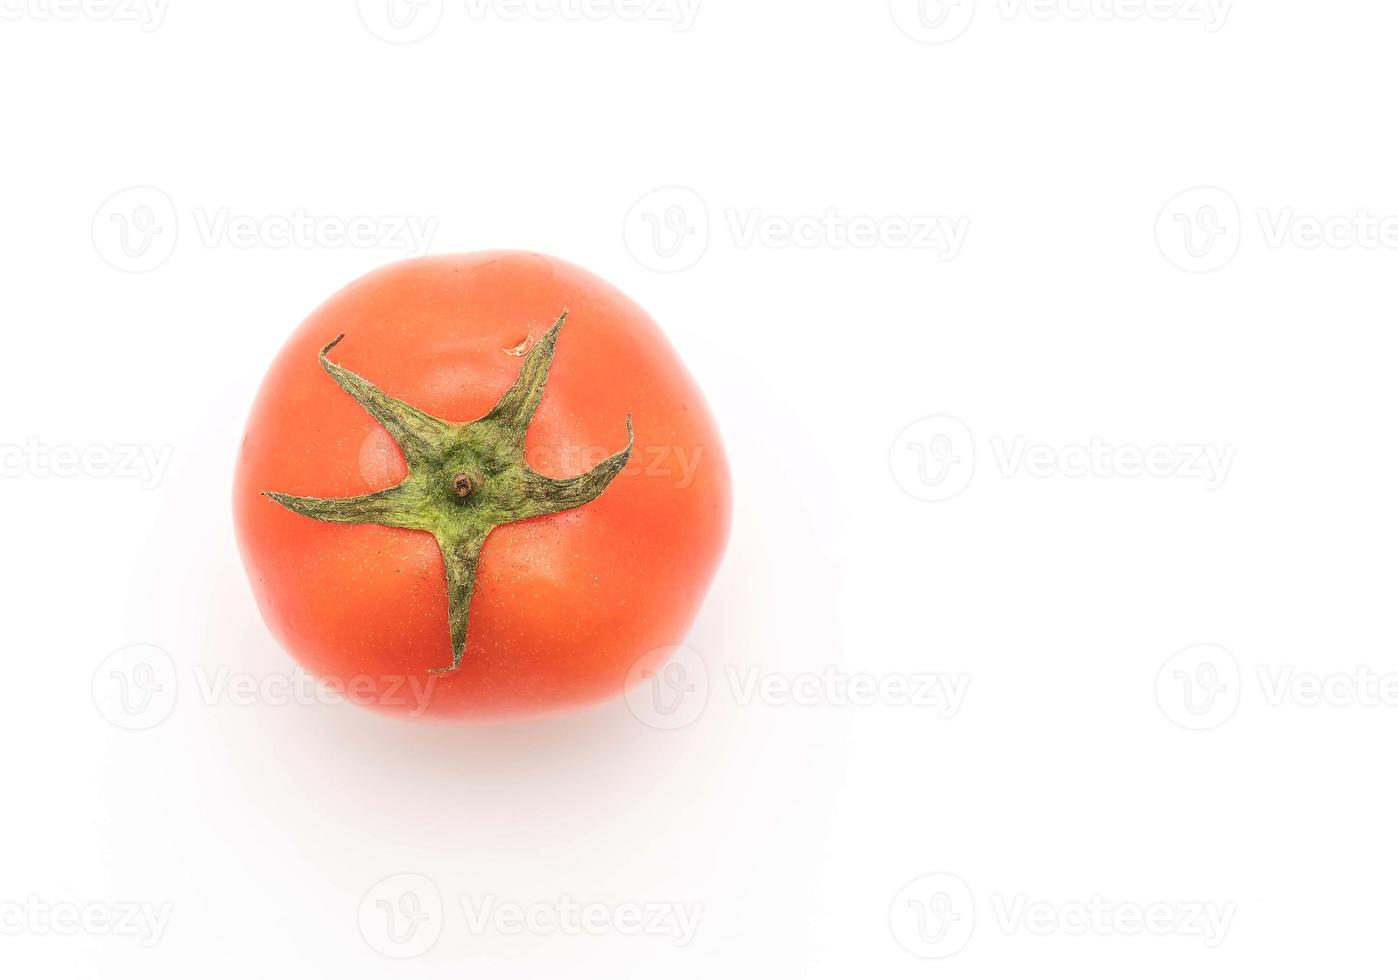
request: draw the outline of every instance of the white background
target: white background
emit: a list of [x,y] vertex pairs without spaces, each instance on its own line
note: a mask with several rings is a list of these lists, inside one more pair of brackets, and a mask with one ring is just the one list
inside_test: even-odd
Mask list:
[[[928,976],[1192,977],[1370,975],[1389,961],[1397,852],[1392,826],[1395,493],[1392,298],[1398,247],[1391,48],[1398,8],[1374,2],[1123,0],[956,4],[703,1],[696,9],[636,0],[428,1],[391,27],[382,1],[305,3],[0,0],[0,219],[6,708],[0,720],[8,788],[0,815],[0,973],[36,978]],[[736,516],[728,556],[689,640],[681,728],[624,701],[546,723],[470,728],[419,727],[285,691],[294,669],[260,624],[232,540],[228,486],[244,415],[270,357],[309,309],[356,275],[410,254],[525,247],[567,257],[622,287],[663,324],[712,401],[734,463]],[[700,909],[697,933],[627,932],[628,905]],[[132,902],[169,913],[162,930],[105,930],[91,916]],[[929,676],[962,692],[957,702],[898,703]],[[590,935],[556,920],[566,902],[597,903]],[[850,702],[839,683],[859,675],[884,684],[874,704]],[[803,685],[814,705],[747,688],[752,678]],[[89,925],[69,930],[46,915],[84,909]],[[528,928],[474,911],[528,909]],[[131,468],[102,460],[131,449],[152,461]],[[414,241],[394,231],[404,218],[432,233]]]

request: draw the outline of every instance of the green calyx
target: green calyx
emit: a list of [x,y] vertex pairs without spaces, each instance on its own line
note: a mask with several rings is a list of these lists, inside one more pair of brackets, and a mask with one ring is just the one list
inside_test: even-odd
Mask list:
[[471,600],[481,551],[490,532],[501,525],[576,508],[595,500],[628,463],[634,442],[630,416],[626,417],[627,446],[584,474],[559,481],[536,473],[525,462],[524,447],[528,426],[542,396],[560,331],[568,315],[566,309],[546,335],[524,357],[518,378],[490,412],[474,422],[454,423],[438,419],[390,396],[365,379],[331,362],[327,355],[345,336],[338,336],[320,352],[320,362],[329,375],[388,431],[404,455],[410,473],[397,486],[356,498],[315,498],[264,490],[264,494],[295,513],[326,522],[349,524],[375,524],[430,533],[435,537],[445,559],[452,658],[451,666],[430,669],[441,674],[458,668],[464,656]]

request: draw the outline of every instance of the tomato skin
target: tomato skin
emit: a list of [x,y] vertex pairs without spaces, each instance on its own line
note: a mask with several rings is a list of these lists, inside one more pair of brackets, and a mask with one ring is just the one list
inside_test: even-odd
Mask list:
[[[436,720],[488,719],[547,713],[620,695],[634,664],[662,660],[664,648],[682,643],[721,557],[730,524],[730,475],[721,440],[702,395],[655,323],[621,292],[574,265],[530,252],[487,252],[411,260],[379,269],[344,288],[310,315],[277,355],[256,398],[238,459],[234,493],[236,535],[259,608],[274,636],[309,672],[351,689],[354,699],[388,712]],[[451,661],[444,560],[431,534],[371,525],[332,525],[292,513],[261,494],[267,490],[323,497],[354,496],[392,487],[407,474],[406,464],[389,434],[321,369],[317,354],[336,334],[345,333],[334,359],[392,395],[444,420],[463,423],[484,416],[515,380],[526,343],[540,339],[565,307],[570,314],[525,445],[529,465],[550,478],[575,476],[626,445],[625,419],[632,416],[636,446],[628,466],[598,498],[578,509],[498,527],[486,541],[472,603],[465,659],[453,674],[427,673]]]

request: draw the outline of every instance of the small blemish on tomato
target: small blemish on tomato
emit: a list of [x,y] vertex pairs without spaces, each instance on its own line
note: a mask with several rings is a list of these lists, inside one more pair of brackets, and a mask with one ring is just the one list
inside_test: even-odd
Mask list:
[[533,343],[533,337],[531,332],[518,344],[512,348],[504,348],[503,352],[510,356],[521,357],[529,350]]

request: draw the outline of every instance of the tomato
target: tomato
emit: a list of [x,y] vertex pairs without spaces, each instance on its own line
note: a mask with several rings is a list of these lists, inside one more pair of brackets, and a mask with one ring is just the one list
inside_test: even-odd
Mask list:
[[567,262],[527,252],[489,252],[412,260],[382,268],[347,286],[310,315],[277,355],[256,397],[239,456],[234,487],[235,530],[257,603],[273,635],[308,671],[377,710],[435,720],[487,719],[546,713],[609,699],[683,642],[722,555],[730,520],[729,470],[719,433],[696,385],[652,319],[616,289]]

